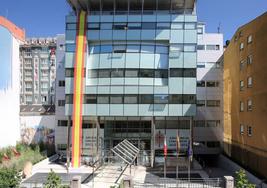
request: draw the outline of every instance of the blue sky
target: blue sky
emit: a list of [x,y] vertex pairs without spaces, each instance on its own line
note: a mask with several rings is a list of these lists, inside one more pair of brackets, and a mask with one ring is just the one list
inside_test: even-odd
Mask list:
[[[0,15],[5,16],[19,26],[26,29],[26,33],[27,37],[54,36],[59,33],[64,33],[65,26],[64,25],[65,15],[71,10],[65,0],[0,0]],[[207,32],[217,32],[217,28],[220,22],[221,24],[221,30],[224,34],[225,40],[231,38],[237,28],[258,16],[267,11],[267,4],[266,0],[198,0],[198,20],[207,23]]]

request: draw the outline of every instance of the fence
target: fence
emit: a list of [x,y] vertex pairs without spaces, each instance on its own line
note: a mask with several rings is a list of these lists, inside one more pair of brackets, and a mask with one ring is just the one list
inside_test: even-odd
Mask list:
[[133,181],[134,188],[222,188],[224,187],[224,183],[222,179],[218,178],[210,179],[190,179],[190,181],[187,179],[178,179],[160,178],[156,179],[145,180],[145,182],[137,181]]

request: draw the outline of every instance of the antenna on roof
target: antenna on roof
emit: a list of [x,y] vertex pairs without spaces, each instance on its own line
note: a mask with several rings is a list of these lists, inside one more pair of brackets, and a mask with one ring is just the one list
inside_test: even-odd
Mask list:
[[219,24],[217,28],[218,33],[222,32],[221,31],[221,22],[219,22]]

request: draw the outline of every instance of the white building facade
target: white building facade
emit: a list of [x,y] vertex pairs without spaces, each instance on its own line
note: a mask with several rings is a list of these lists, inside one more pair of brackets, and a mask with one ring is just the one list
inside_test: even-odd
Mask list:
[[56,75],[57,75],[55,83],[56,88],[55,89],[55,104],[56,108],[55,115],[55,146],[58,152],[63,152],[66,150],[67,146],[67,116],[65,116],[65,35],[63,34],[61,35],[57,35],[57,45],[56,56],[57,62]]
[[0,79],[0,119],[1,123],[0,140],[0,148],[16,144],[20,137],[19,128],[19,108],[20,100],[19,102],[20,88],[20,73],[19,71],[20,67],[19,50],[19,46],[24,40],[25,36],[25,32],[5,18],[0,16]]
[[198,38],[197,61],[197,114],[195,118],[193,130],[194,148],[194,154],[219,154],[221,150],[220,145],[223,135],[223,68],[219,58],[223,55],[223,34],[219,33],[205,33],[205,24],[201,23],[198,23]]

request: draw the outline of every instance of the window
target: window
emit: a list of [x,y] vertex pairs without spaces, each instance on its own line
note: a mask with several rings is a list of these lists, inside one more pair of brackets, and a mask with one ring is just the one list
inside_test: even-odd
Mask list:
[[206,45],[206,50],[220,50],[220,45]]
[[171,25],[170,27],[170,23],[166,22],[158,22],[157,25],[157,29],[170,29]]
[[101,45],[100,48],[101,53],[112,53],[113,50],[112,45]]
[[196,45],[184,45],[184,52],[195,52],[196,50]]
[[252,87],[252,82],[253,84],[252,77],[251,76],[247,78],[247,87],[250,88]]
[[168,78],[168,70],[163,69],[161,70],[155,70],[155,78]]
[[188,68],[186,69],[184,69],[183,72],[183,77],[196,77],[196,69],[192,69]]
[[171,69],[170,70],[170,77],[182,77],[183,75],[183,69],[179,68],[173,68]]
[[120,77],[124,77],[124,70],[122,69],[115,69],[111,71],[111,77],[113,78],[118,77],[116,78]]
[[139,98],[140,104],[153,104],[153,95],[139,95]]
[[113,48],[113,53],[126,53],[126,45],[114,45]]
[[65,87],[65,80],[59,80],[59,87]]
[[68,44],[67,42],[66,47],[66,52],[75,52],[76,48],[76,44]]
[[86,104],[96,104],[97,103],[97,99],[95,98],[98,98],[94,95],[90,95],[86,94],[85,96],[84,94],[84,98],[83,103]]
[[251,56],[250,54],[247,58],[247,63],[248,65],[252,64],[253,60],[252,54]]
[[156,53],[163,54],[167,54],[168,52],[168,46],[158,45],[156,45]]
[[142,29],[146,29],[155,30],[156,26],[156,23],[152,22],[143,22],[142,25]]
[[171,24],[171,29],[183,29],[184,28],[184,24],[183,23],[173,22]]
[[220,120],[207,120],[207,125],[205,126],[210,127],[219,127],[220,125]]
[[247,39],[247,43],[249,44],[252,43],[252,35],[249,35]]
[[67,23],[66,25],[66,29],[69,30],[76,30],[77,26],[76,27],[76,23]]
[[197,45],[197,50],[205,50],[205,45]]
[[196,120],[194,126],[195,127],[205,127],[205,120]]
[[124,98],[124,103],[127,104],[137,104],[138,102],[138,95],[125,95]]
[[66,94],[65,97],[65,103],[68,104],[73,104],[73,94]]
[[198,27],[197,30],[197,34],[203,34],[204,32],[202,27]]
[[220,101],[218,100],[207,100],[207,107],[219,107],[220,105]]
[[87,69],[89,70],[87,72],[88,78],[97,78],[98,76],[98,70]]
[[196,104],[196,95],[192,95],[187,94],[183,95],[183,104]]
[[204,107],[205,105],[205,100],[197,100],[197,106],[200,107]]
[[58,100],[58,106],[65,106],[65,100]]
[[[65,77],[74,77],[74,68],[66,68],[65,71]],[[83,70],[84,72],[86,71],[84,70]],[[85,74],[84,75],[85,77]]]
[[240,43],[240,51],[244,49],[244,43]]
[[101,23],[100,27],[102,31],[103,30],[111,30],[112,28],[112,23]]
[[139,77],[154,78],[154,70],[152,69],[153,70],[147,69],[140,69],[139,73]]
[[98,74],[99,78],[110,78],[110,70],[106,69],[102,69],[104,70],[98,70]]
[[206,83],[207,87],[219,87],[219,82],[217,81],[207,81]]
[[65,77],[74,77],[74,69],[72,68],[66,68],[65,71]]
[[252,127],[250,126],[248,126],[247,132],[248,136],[252,136]]
[[116,30],[126,30],[127,28],[127,23],[114,23],[113,25],[113,29]]
[[154,103],[157,104],[168,104],[168,95],[154,95]]
[[116,95],[118,96],[114,95],[110,97],[110,103],[113,104],[123,104],[123,97],[120,95]]
[[98,23],[88,23],[87,26],[88,30],[99,30],[100,28],[100,24]]
[[205,68],[205,62],[198,62],[197,64],[197,68]]
[[134,78],[138,77],[138,70],[125,70],[125,77]]
[[169,95],[169,104],[182,104],[183,100],[182,102],[182,95],[176,95],[172,94],[174,95]]
[[248,100],[247,101],[247,111],[252,111],[252,100],[250,99]]
[[126,51],[128,53],[136,53],[140,52],[140,45],[129,45],[128,43]]
[[153,45],[146,45],[142,44],[141,49],[141,53],[154,53],[155,51],[155,46]]
[[240,91],[243,91],[244,89],[244,81],[242,79],[240,82]]
[[244,125],[242,124],[240,124],[240,134],[244,135],[242,134],[244,134]]
[[244,60],[240,61],[240,70],[243,70],[246,62],[247,61]]
[[240,112],[243,112],[244,110],[244,104],[241,100],[240,102]]
[[141,23],[128,23],[128,29],[136,29],[137,30],[142,28]]
[[185,29],[196,29],[196,23],[185,23]]
[[89,45],[89,53],[91,54],[95,54],[100,53],[100,45]]
[[97,99],[97,103],[100,104],[109,104],[109,96],[101,95],[102,96],[98,96]]
[[66,127],[68,123],[68,121],[66,120],[58,120],[58,126],[61,126]]
[[197,87],[205,87],[205,81],[197,81]]

